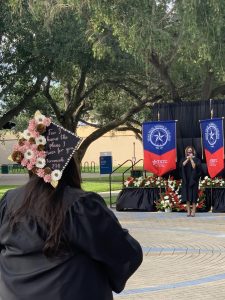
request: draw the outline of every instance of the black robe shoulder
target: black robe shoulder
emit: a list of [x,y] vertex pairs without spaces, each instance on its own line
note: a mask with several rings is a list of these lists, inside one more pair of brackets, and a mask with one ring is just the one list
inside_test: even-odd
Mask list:
[[24,188],[9,191],[3,198],[0,203],[0,270],[1,274],[0,281],[0,300],[38,300],[42,299],[55,300],[87,300],[91,299],[106,300],[113,300],[112,291],[119,293],[124,289],[126,282],[142,262],[142,250],[138,242],[129,234],[127,230],[123,229],[112,211],[107,208],[103,199],[97,194],[84,192],[80,190],[67,187],[63,196],[68,205],[63,233],[69,243],[72,250],[62,257],[47,258],[42,251],[44,243],[39,224],[27,216],[12,233],[9,227],[8,212],[23,200]]

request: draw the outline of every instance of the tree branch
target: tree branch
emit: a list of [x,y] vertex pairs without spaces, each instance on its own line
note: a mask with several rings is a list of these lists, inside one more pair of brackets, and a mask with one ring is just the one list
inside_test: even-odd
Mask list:
[[98,129],[89,135],[82,143],[77,151],[79,161],[80,160],[81,161],[87,149],[93,141],[97,140],[100,137],[107,132],[113,129],[114,129],[120,125],[124,124],[129,118],[143,109],[147,103],[151,103],[153,105],[155,101],[156,101],[162,98],[162,96],[161,95],[157,95],[151,99],[146,99],[142,101],[142,104],[135,106],[121,116],[120,119],[112,121],[105,126],[101,128]]
[[78,122],[80,116],[85,106],[85,102],[83,99],[76,108],[76,109],[73,114],[73,119],[74,117],[77,121]]
[[52,108],[58,120],[61,122],[61,118],[62,118],[60,109],[59,108],[55,101],[50,94],[49,90],[50,88],[51,78],[48,78],[47,84],[46,85],[44,89],[44,95],[48,101]]
[[82,100],[86,98],[97,88],[102,84],[106,83],[106,80],[102,80],[96,83],[80,97],[80,100]]
[[65,115],[65,119],[67,119],[71,117],[79,104],[82,100],[82,95],[84,88],[87,72],[87,68],[83,68],[82,70],[81,68],[81,73],[79,82],[76,93],[75,98],[76,99],[71,99],[70,97],[70,102],[66,110]]
[[99,125],[88,122],[82,119],[80,119],[80,123],[81,122],[89,126],[96,128],[101,128],[101,126],[99,126]]
[[[143,83],[136,80],[132,78],[128,77],[126,80],[129,82],[131,82],[136,85],[142,88],[146,89],[149,87],[145,84],[143,84]],[[146,80],[146,78],[143,79]]]
[[203,82],[202,93],[202,98],[203,100],[207,100],[211,98],[210,97],[212,90],[212,85],[214,74],[210,69],[209,71],[207,71],[206,77],[204,83]]
[[130,124],[128,122],[127,126],[123,127],[119,127],[118,126],[117,131],[130,131],[134,132],[135,135],[138,140],[142,141],[142,136],[141,138],[142,133],[140,129],[134,127]]
[[171,93],[171,96],[174,102],[181,102],[181,99],[175,85],[172,80],[168,72],[168,66],[166,66],[162,60],[161,62],[157,54],[153,51],[152,50],[150,57],[150,61],[160,74],[162,79],[166,84],[169,88]]
[[122,84],[119,84],[118,87],[119,87],[125,91],[131,96],[135,99],[138,100],[138,103],[141,103],[141,97],[132,90],[126,86]]
[[24,94],[23,98],[20,102],[20,103],[3,115],[0,119],[0,129],[8,122],[12,120],[13,117],[17,116],[26,105],[28,101],[31,101],[34,96],[40,91],[40,88],[44,78],[44,76],[37,78],[36,82],[29,92]]
[[210,98],[212,98],[217,97],[215,96],[222,94],[220,95],[225,95],[225,84],[220,86],[219,86],[215,88],[211,91]]
[[65,109],[68,107],[71,101],[71,84],[70,82],[66,82],[65,85],[64,91],[64,95]]

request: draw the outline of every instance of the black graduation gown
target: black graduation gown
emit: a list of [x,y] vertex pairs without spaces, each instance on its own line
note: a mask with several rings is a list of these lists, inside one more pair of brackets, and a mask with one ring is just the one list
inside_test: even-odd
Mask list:
[[194,157],[193,160],[197,167],[193,168],[192,167],[190,160],[185,166],[183,166],[183,162],[187,159],[186,158],[182,159],[180,163],[181,170],[182,184],[182,188],[181,192],[182,202],[185,203],[189,201],[192,203],[196,203],[198,198],[199,179],[201,175],[201,162],[198,158]]
[[97,194],[84,192],[78,189],[66,187],[63,197],[69,203],[64,228],[64,234],[73,250],[62,257],[47,258],[42,252],[43,244],[43,233],[40,225],[30,217],[24,218],[15,231],[10,232],[7,213],[12,208],[20,204],[24,196],[24,187],[7,192],[0,204],[0,300],[7,300],[96,300],[113,300],[112,290],[118,293],[124,289],[126,281],[134,272],[142,262],[142,251],[138,242],[129,235],[128,231],[122,228],[115,216],[107,207],[103,199]]

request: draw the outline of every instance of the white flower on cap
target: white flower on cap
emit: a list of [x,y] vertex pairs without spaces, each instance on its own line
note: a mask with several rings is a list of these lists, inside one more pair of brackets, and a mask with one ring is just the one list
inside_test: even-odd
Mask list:
[[46,164],[46,160],[45,159],[40,157],[41,158],[37,158],[36,162],[35,166],[36,164],[36,167],[40,168],[44,168],[44,167]]
[[51,177],[53,181],[57,181],[61,179],[62,173],[60,170],[55,170],[51,173]]
[[35,137],[35,141],[37,145],[45,145],[46,143],[46,138],[44,136],[40,136],[36,138]]
[[24,158],[28,160],[32,159],[34,156],[34,152],[32,150],[28,149],[24,154]]
[[32,136],[31,132],[27,129],[23,131],[22,136],[27,140],[29,140]]
[[45,116],[40,113],[40,114],[35,115],[35,120],[37,123],[38,124],[43,123],[46,118]]

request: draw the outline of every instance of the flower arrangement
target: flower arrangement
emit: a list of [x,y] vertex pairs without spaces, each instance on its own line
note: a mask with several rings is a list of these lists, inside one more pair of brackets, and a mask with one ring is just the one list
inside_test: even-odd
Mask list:
[[150,176],[145,179],[145,187],[157,188],[164,187],[166,186],[167,182],[166,180],[157,176]]
[[60,170],[56,170],[52,171],[49,167],[46,167],[46,154],[45,150],[46,140],[45,136],[43,135],[46,131],[46,129],[51,123],[51,119],[46,117],[37,111],[33,119],[29,120],[29,125],[27,129],[23,131],[22,136],[19,140],[17,145],[14,145],[13,152],[9,158],[15,162],[20,164],[39,176],[43,178],[45,182],[51,182],[58,181],[61,177],[62,173]]
[[[160,199],[156,201],[156,206],[157,210],[163,211],[167,208],[171,208],[171,211],[175,211],[179,212],[186,211],[186,204],[182,203],[182,201],[181,194],[180,196],[176,190],[176,192],[169,188],[163,193],[161,193],[160,198]],[[200,210],[205,208],[205,195],[203,191],[199,189],[198,192],[198,197],[196,205],[196,209]]]
[[164,187],[167,185],[167,181],[165,179],[155,176],[151,176],[144,178],[143,177],[135,178],[130,176],[130,177],[127,178],[124,183],[124,186],[128,188],[129,187],[134,187],[157,188]]
[[221,177],[216,177],[212,179],[210,177],[206,176],[200,181],[199,186],[200,188],[204,188],[217,187],[225,187],[225,180]]
[[143,179],[142,177],[136,178],[129,176],[131,177],[128,177],[124,183],[124,186],[128,188],[129,187],[141,187],[143,184]]
[[172,177],[169,177],[167,181],[166,180],[166,184],[167,188],[171,189],[171,190],[176,192],[177,193],[178,193],[181,187],[181,180],[176,180]]
[[[128,179],[124,182],[124,186],[129,187],[134,187],[163,188],[163,192],[160,194],[160,198],[157,200],[155,202],[157,210],[163,211],[168,208],[171,208],[172,211],[180,211],[178,212],[186,211],[186,204],[183,203],[180,193],[181,191],[181,180],[176,180],[175,181],[173,177],[169,177],[167,180],[156,176],[150,176],[146,178],[141,177],[139,178],[128,177]],[[206,175],[199,183],[198,196],[196,207],[197,210],[204,210],[206,204],[205,201],[205,194],[204,192],[205,188],[215,187],[219,188],[220,187],[225,187],[225,179],[221,177],[216,177],[212,179]]]
[[203,190],[201,189],[199,189],[198,192],[198,197],[196,207],[198,210],[204,209],[205,207],[205,194]]
[[160,198],[157,202],[156,200],[156,206],[157,210],[163,211],[167,209],[171,209],[171,212],[174,209],[175,205],[176,202],[179,201],[178,195],[173,191],[171,189],[167,189],[165,192],[160,194]]

